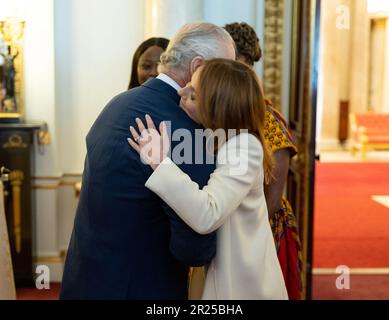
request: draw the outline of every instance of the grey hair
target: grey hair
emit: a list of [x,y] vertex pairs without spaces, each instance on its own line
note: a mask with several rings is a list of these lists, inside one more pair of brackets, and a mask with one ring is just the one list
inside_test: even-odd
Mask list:
[[187,74],[189,71],[191,62],[197,55],[205,59],[203,60],[209,60],[215,58],[223,57],[228,42],[235,46],[234,41],[228,32],[223,28],[210,23],[202,22],[197,22],[184,25],[178,32],[176,36],[171,40],[167,49],[161,56],[160,72],[164,72],[164,70],[170,70],[179,74]]

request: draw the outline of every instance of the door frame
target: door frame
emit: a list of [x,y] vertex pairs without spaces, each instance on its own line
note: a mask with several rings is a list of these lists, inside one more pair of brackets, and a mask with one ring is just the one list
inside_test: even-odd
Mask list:
[[292,39],[290,90],[290,99],[289,122],[294,135],[298,139],[299,154],[292,162],[288,185],[288,196],[299,218],[300,232],[302,242],[303,260],[304,264],[302,272],[303,278],[303,298],[310,300],[312,296],[312,277],[314,210],[316,129],[316,118],[320,45],[320,32],[321,0],[293,0]]
[[314,224],[314,206],[315,184],[316,150],[317,109],[318,99],[320,60],[320,42],[321,20],[321,0],[315,0],[315,14],[313,24],[313,32],[312,37],[313,41],[312,48],[312,58],[311,81],[311,102],[312,110],[311,108],[310,139],[309,152],[310,152],[309,175],[309,198],[308,209],[312,214],[310,221],[309,227],[308,241],[309,245],[308,256],[311,266],[307,296],[311,301],[312,297],[312,283],[313,255],[314,255],[313,248]]

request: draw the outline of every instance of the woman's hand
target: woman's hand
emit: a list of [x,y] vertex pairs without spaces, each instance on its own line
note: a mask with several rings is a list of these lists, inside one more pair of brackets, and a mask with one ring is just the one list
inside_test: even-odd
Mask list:
[[170,142],[167,130],[166,124],[162,121],[159,127],[159,132],[155,127],[154,123],[152,119],[148,114],[145,118],[146,120],[147,128],[146,129],[141,119],[137,118],[136,121],[140,135],[135,128],[131,126],[130,129],[133,139],[128,138],[128,142],[131,147],[137,151],[140,155],[142,162],[151,166],[154,171],[162,161],[166,158],[170,148]]

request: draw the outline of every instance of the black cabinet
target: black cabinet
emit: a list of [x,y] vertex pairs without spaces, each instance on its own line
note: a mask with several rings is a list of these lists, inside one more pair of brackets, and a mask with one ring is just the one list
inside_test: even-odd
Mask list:
[[26,123],[8,124],[0,123],[0,166],[4,166],[11,171],[9,175],[9,181],[4,183],[5,212],[7,221],[16,286],[19,287],[31,286],[34,284],[32,251],[33,253],[32,218],[33,203],[31,178],[33,174],[34,166],[34,136],[39,129],[44,126],[44,123]]

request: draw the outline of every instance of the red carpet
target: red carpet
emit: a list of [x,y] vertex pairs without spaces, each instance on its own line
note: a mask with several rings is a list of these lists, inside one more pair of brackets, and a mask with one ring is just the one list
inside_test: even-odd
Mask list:
[[[336,276],[313,276],[313,285],[312,296],[313,300],[389,300],[389,276],[351,276],[350,282],[351,290],[337,290],[335,286]],[[60,284],[52,282],[50,290],[24,289],[18,289],[17,294],[18,300],[57,300],[59,296]]]
[[51,283],[50,285],[50,289],[48,290],[40,290],[33,288],[25,288],[17,289],[17,300],[58,300],[59,298],[59,294],[61,286],[59,283]]
[[312,299],[315,300],[389,300],[389,276],[360,276],[352,275],[350,279],[350,290],[338,290],[335,285],[338,275],[330,276],[317,275],[313,277]]
[[335,268],[340,265],[344,265],[354,268],[389,268],[389,209],[371,199],[372,195],[389,195],[389,164],[351,164],[317,163],[316,170],[316,182],[314,236],[314,268]]

